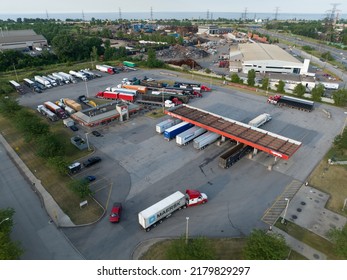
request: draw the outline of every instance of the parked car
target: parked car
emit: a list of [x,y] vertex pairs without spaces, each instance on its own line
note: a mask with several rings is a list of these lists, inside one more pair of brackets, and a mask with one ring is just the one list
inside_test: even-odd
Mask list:
[[71,125],[70,128],[72,131],[78,131],[79,130],[77,126],[75,125]]
[[92,131],[92,134],[97,137],[103,136],[97,131]]
[[113,205],[109,218],[109,221],[113,223],[118,223],[120,221],[122,210],[122,204],[118,202],[115,202]]
[[83,162],[83,166],[85,167],[89,167],[101,161],[101,158],[99,157],[92,157]]
[[96,177],[92,175],[88,175],[90,176],[86,176],[85,179],[86,180],[90,182],[97,180],[96,179]]

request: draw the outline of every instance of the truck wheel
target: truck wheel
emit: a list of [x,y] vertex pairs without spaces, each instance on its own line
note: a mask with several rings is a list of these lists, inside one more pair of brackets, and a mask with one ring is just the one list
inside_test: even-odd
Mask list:
[[160,224],[164,221],[162,220],[160,220],[159,223]]
[[150,227],[146,229],[146,232],[148,232],[152,229]]

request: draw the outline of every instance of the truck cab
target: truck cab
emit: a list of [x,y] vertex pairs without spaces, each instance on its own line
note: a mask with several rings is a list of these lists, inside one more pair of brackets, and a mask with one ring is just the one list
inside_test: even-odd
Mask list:
[[200,193],[199,191],[195,190],[186,190],[186,203],[187,207],[194,206],[194,205],[203,204],[207,202],[208,200],[208,198],[206,194],[204,193]]

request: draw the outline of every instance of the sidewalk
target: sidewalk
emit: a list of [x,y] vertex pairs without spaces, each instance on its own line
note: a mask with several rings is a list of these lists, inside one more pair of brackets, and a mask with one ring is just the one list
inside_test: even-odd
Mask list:
[[42,185],[40,180],[38,180],[7,142],[0,132],[0,141],[4,146],[10,156],[15,163],[18,167],[24,174],[27,179],[32,183],[33,190],[37,193],[45,208],[52,221],[56,224],[57,227],[64,227],[75,226],[70,219],[61,209],[50,194],[48,193]]
[[314,249],[302,242],[292,237],[285,232],[275,227],[272,227],[272,231],[279,234],[283,235],[287,243],[291,249],[297,252],[305,257],[310,260],[325,260],[327,259],[326,255]]

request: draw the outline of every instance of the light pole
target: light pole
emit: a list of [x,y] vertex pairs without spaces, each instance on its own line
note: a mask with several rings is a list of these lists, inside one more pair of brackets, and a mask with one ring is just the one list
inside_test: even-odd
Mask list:
[[85,80],[86,91],[87,97],[88,99],[89,97],[89,93],[87,84],[87,80]]
[[10,219],[8,216],[7,218],[3,219],[0,223],[0,225],[4,222]]
[[90,148],[88,136],[89,132],[86,132],[85,134],[88,148],[88,151],[92,150]]
[[287,201],[286,205],[283,217],[281,223],[284,224],[285,220],[286,213],[288,208],[289,202],[290,201],[289,198],[285,198],[286,203]]
[[189,217],[186,217],[186,236],[185,243],[188,244],[188,231],[189,221]]

